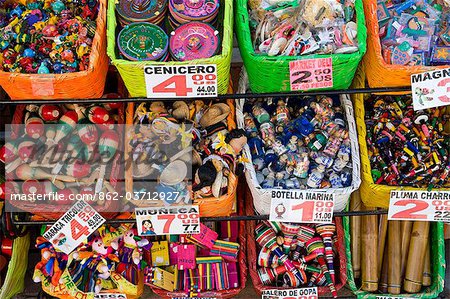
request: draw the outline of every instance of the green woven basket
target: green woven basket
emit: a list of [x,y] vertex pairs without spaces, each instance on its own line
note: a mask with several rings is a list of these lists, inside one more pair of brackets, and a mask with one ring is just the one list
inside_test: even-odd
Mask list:
[[355,72],[360,61],[366,50],[366,31],[364,14],[362,0],[356,0],[355,6],[358,30],[357,36],[359,45],[359,51],[349,54],[335,54],[329,55],[321,54],[298,56],[268,56],[255,53],[252,44],[249,23],[249,18],[247,4],[247,0],[237,0],[236,13],[236,33],[242,58],[248,73],[251,90],[256,93],[286,91],[290,91],[289,68],[289,62],[291,61],[318,58],[326,58],[331,57],[333,66],[333,87],[330,89],[345,89],[349,87],[352,81]]
[[[412,294],[388,295],[384,295],[382,296],[397,298],[420,298],[433,299],[437,298],[444,288],[445,264],[444,228],[443,223],[431,223],[431,249],[432,285],[424,290],[422,293]],[[349,217],[343,217],[344,235],[346,242],[348,280],[348,284],[350,288],[359,299],[373,299],[382,294],[377,294],[360,291],[355,282],[353,274],[352,259],[350,243],[351,242],[349,222]]]
[[11,260],[8,265],[8,268],[6,276],[2,286],[0,290],[0,298],[4,299],[8,299],[21,292],[24,290],[25,278],[25,273],[27,269],[28,265],[28,258],[30,243],[30,238],[28,234],[26,236],[17,238],[14,240]]
[[200,59],[183,62],[174,61],[168,62],[140,62],[124,60],[120,58],[116,44],[116,38],[118,31],[115,10],[115,6],[116,0],[108,0],[107,23],[107,53],[111,60],[112,64],[116,66],[129,92],[132,97],[146,97],[146,89],[144,77],[144,67],[150,65],[181,65],[204,64],[216,64],[218,77],[218,94],[224,94],[227,92],[229,81],[232,52],[233,32],[233,0],[227,0],[221,1],[221,5],[219,13],[219,29],[222,46],[220,54],[206,59]]

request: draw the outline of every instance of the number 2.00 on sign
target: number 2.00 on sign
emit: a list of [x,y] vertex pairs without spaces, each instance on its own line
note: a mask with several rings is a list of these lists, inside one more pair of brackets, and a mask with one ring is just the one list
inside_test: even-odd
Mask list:
[[388,218],[390,220],[412,220],[435,221],[439,221],[450,222],[450,191],[391,191]]

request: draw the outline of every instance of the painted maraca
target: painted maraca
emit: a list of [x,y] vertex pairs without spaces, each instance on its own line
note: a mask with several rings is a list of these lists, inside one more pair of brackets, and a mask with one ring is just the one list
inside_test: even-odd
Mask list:
[[41,105],[38,110],[39,116],[45,121],[51,122],[56,121],[60,118],[62,114],[61,110],[58,106],[54,105]]
[[337,293],[329,272],[327,266],[326,262],[324,258],[325,252],[324,245],[321,238],[319,237],[314,237],[307,241],[305,244],[308,254],[314,253],[318,253],[317,258],[316,258],[325,276],[327,283],[334,298],[337,298]]
[[28,112],[25,117],[25,133],[30,137],[34,139],[37,139],[44,135],[45,130],[44,127],[44,123],[42,119],[35,113],[30,113]]
[[97,125],[99,129],[103,131],[110,130],[114,130],[115,125],[116,121],[115,122],[114,118],[110,117],[106,122]]
[[282,222],[280,224],[281,226],[281,230],[284,236],[283,249],[284,253],[288,255],[291,249],[291,245],[299,229],[300,225],[301,224],[292,223]]
[[90,121],[95,124],[102,124],[108,121],[110,117],[107,110],[105,108],[98,106],[93,106],[86,109],[86,113]]
[[114,156],[116,152],[119,145],[119,137],[117,133],[111,130],[103,132],[100,138],[98,148],[101,159],[100,171],[95,190],[97,194],[102,190],[103,184],[103,179],[105,175],[106,170],[106,166],[108,163]]
[[282,262],[288,269],[291,272],[300,280],[302,280],[302,276],[297,269],[283,252],[276,242],[276,235],[274,231],[263,222],[256,226],[255,230],[256,236],[256,240],[261,247],[266,247],[270,249],[276,255],[277,255]]
[[22,161],[28,163],[32,160],[34,160],[37,156],[37,152],[38,146],[35,141],[28,139],[24,139],[19,143],[18,148],[18,152],[17,150],[18,155]]
[[78,121],[78,117],[76,112],[72,111],[68,111],[59,119],[55,137],[54,138],[55,143],[57,143],[66,136],[73,131]]
[[56,204],[61,205],[67,205],[71,204],[74,199],[74,195],[78,193],[76,189],[74,188],[65,188],[57,191],[58,195],[58,199],[56,202]]
[[21,164],[16,170],[16,175],[19,179],[23,180],[34,179],[40,180],[41,179],[47,179],[52,180],[55,185],[60,189],[64,188],[64,183],[61,181],[71,182],[75,181],[75,178],[69,176],[61,175],[54,175],[50,174],[39,168],[33,168],[26,164]]
[[334,233],[335,235],[336,227],[334,223],[330,223],[328,224],[317,224],[316,227],[316,232],[322,237],[325,248],[325,251],[327,263],[330,275],[334,284],[335,283],[335,275],[333,257],[333,242],[332,240]]
[[296,249],[293,254],[293,260],[298,260],[300,256],[300,250],[298,249],[305,247],[305,243],[313,237],[315,233],[315,229],[311,227],[302,225],[303,226],[300,226],[297,232],[297,235],[295,245]]
[[34,179],[30,179],[23,182],[22,187],[22,193],[27,194],[43,194],[43,188],[41,182],[38,182],[40,181]]
[[9,173],[13,171],[22,163],[20,158],[18,156],[18,150],[16,142],[6,142],[5,145],[0,148],[0,161],[4,163],[5,165],[5,173]]
[[75,161],[71,162],[72,163],[66,165],[64,170],[64,174],[76,178],[82,178],[88,176],[91,172],[91,165],[87,163],[85,163],[81,160],[79,159],[75,159]]
[[99,135],[98,134],[97,126],[94,124],[90,123],[86,123],[82,122],[84,123],[79,124],[77,132],[82,142],[89,146],[92,146],[96,144],[98,140]]

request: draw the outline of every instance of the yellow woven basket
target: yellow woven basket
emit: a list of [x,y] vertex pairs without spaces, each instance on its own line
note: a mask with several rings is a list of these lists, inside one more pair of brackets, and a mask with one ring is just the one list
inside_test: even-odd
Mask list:
[[[374,183],[371,173],[372,169],[371,168],[367,146],[366,137],[366,127],[364,118],[365,112],[364,105],[364,101],[370,94],[353,94],[352,98],[354,105],[356,122],[358,133],[359,145],[361,160],[361,175],[362,181],[360,187],[360,194],[365,206],[370,207],[389,208],[390,192],[394,190],[426,191],[426,188],[420,188],[396,186],[389,186]],[[364,87],[364,72],[365,68],[360,67],[354,79],[353,84],[353,88],[360,88]],[[442,188],[441,190],[450,190],[447,188]]]

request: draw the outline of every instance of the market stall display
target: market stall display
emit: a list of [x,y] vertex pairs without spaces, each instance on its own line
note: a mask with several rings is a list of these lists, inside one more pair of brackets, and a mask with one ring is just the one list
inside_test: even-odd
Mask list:
[[163,194],[159,201],[143,200],[132,200],[133,204],[140,206],[159,206],[167,204],[186,204],[191,202],[199,205],[201,216],[210,216],[231,215],[236,198],[237,176],[243,169],[241,150],[246,141],[245,133],[236,128],[234,117],[234,106],[232,100],[227,103],[206,102],[198,100],[193,102],[178,101],[172,102],[159,102],[143,103],[137,106],[129,104],[127,115],[127,123],[135,125],[127,129],[126,138],[126,160],[131,159],[132,163],[126,170],[126,190],[132,194],[138,193]]
[[[347,280],[347,270],[344,237],[344,231],[340,219],[335,219],[333,223],[312,225],[296,223],[289,223],[265,221],[259,223],[251,222],[247,225],[249,270],[255,290],[260,294],[265,290],[275,289],[279,290],[293,288],[318,286],[319,295],[331,294],[336,299],[337,291],[345,285]],[[249,200],[247,203],[247,214],[253,214],[253,209]],[[247,189],[247,199],[253,195]]]
[[151,264],[153,267],[146,277],[146,281],[155,293],[164,298],[173,298],[191,296],[222,298],[234,298],[245,287],[247,266],[246,261],[246,245],[245,226],[244,222],[229,221],[205,223],[200,225],[200,234],[190,235],[170,236],[166,239],[159,238],[153,242],[156,251],[152,253],[152,260]]
[[[123,133],[115,124],[124,122],[124,104],[110,103],[97,105],[70,104],[62,105],[21,105],[17,107],[11,127],[11,138],[2,148],[2,160],[5,164],[7,179],[6,185],[9,190],[6,204],[14,209],[31,213],[50,219],[56,219],[63,214],[73,203],[77,195],[91,195],[91,203],[106,217],[113,217],[118,207],[114,208],[118,201],[105,200],[104,194],[109,193],[120,192],[118,181],[121,170],[120,164]],[[47,200],[30,200],[35,195],[43,196],[47,194]],[[20,196],[21,200],[17,200],[16,195]]]
[[261,214],[268,214],[270,209],[271,193],[273,189],[309,190],[316,191],[324,189],[335,196],[335,210],[339,211],[345,208],[350,194],[359,187],[360,182],[359,173],[359,159],[352,105],[347,95],[332,98],[324,96],[312,97],[284,98],[271,98],[267,101],[255,100],[238,100],[237,119],[239,127],[246,131],[248,138],[248,144],[243,148],[249,162],[245,162],[247,182],[252,193],[255,210]]
[[0,72],[0,84],[12,99],[26,99],[97,98],[102,95],[108,66],[106,51],[105,23],[106,19],[106,1],[72,2],[68,3],[58,0],[47,1],[37,0],[24,3],[16,1],[7,1],[2,3],[1,35],[2,65]]
[[216,64],[218,77],[218,93],[225,93],[228,87],[232,45],[233,8],[231,0],[190,1],[192,0],[178,1],[173,0],[159,2],[143,1],[121,1],[117,4],[111,0],[108,9],[108,54],[114,64],[118,69],[129,91],[132,96],[146,96],[146,90],[144,76],[144,68],[148,65],[179,65]]
[[416,1],[399,1],[395,2],[370,0],[364,2],[364,10],[367,22],[368,33],[367,44],[367,53],[363,60],[368,82],[370,87],[382,87],[409,86],[411,82],[410,75],[440,68],[447,68],[450,62],[449,49],[448,21],[449,5],[444,1],[430,1],[426,2]]
[[249,76],[250,85],[253,92],[267,92],[290,91],[290,81],[289,64],[291,61],[332,57],[333,79],[333,89],[339,89],[348,88],[358,64],[366,50],[366,29],[364,23],[364,15],[362,9],[362,1],[343,1],[343,4],[325,0],[321,1],[293,1],[281,7],[277,1],[251,1],[241,0],[237,2],[236,32],[242,57]]

